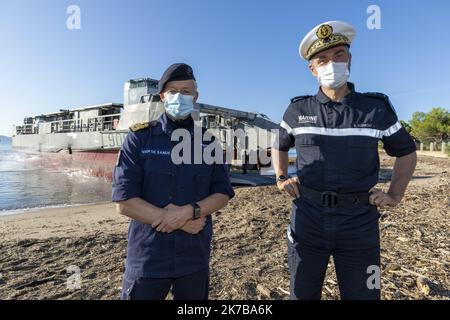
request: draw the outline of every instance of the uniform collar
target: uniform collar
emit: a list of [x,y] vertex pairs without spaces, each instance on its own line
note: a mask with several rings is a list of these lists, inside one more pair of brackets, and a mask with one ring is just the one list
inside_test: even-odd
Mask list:
[[[350,105],[354,99],[355,93],[355,87],[353,83],[347,81],[347,85],[350,91],[347,95],[343,97],[341,103],[346,105]],[[319,87],[318,93],[315,96],[318,101],[323,104],[325,104],[331,101],[329,97],[325,95]]]
[[173,120],[168,117],[166,113],[163,113],[159,119],[158,118],[158,122],[161,124],[159,125],[157,130],[155,130],[154,134],[159,134],[163,132],[170,136],[174,130],[181,128],[191,131],[193,131],[194,122],[191,116],[190,116],[186,119],[179,122]]

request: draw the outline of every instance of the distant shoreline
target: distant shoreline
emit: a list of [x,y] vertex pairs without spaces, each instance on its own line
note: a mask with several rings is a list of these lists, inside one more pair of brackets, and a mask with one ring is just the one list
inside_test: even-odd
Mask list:
[[8,136],[0,135],[0,144],[11,144],[12,142],[12,137]]
[[12,209],[4,210],[0,210],[0,220],[2,216],[3,217],[15,215],[20,215],[50,210],[57,209],[71,208],[75,207],[86,206],[92,205],[92,206],[105,204],[110,203],[112,202],[108,201],[103,201],[101,202],[84,203],[64,204],[50,205],[46,206],[42,206],[27,208]]

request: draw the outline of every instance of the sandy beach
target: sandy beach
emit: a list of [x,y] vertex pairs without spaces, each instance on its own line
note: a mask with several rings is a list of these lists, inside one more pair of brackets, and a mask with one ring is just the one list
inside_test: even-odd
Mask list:
[[[126,239],[128,218],[116,214],[112,202],[92,205],[38,210],[38,211],[0,217],[0,299],[118,299],[126,254]],[[450,243],[449,239],[450,221],[450,159],[420,155],[414,178],[402,203],[397,208],[381,210],[382,216],[380,222],[382,241],[382,283],[384,299],[450,299]],[[235,189],[236,195],[227,208],[214,214],[214,226],[213,253],[211,263],[211,299],[287,299],[289,288],[286,247],[286,227],[288,223],[291,205],[289,198],[278,192],[274,186]],[[323,292],[323,299],[339,299],[335,273],[329,268]],[[381,156],[382,169],[379,187],[387,190],[393,159]],[[68,289],[66,283],[71,274],[67,269],[72,265],[81,268],[81,289]]]

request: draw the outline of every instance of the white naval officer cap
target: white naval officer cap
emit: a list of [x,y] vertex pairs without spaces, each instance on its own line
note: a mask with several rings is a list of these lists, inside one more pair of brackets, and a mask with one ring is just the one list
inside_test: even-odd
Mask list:
[[299,47],[299,53],[302,58],[309,61],[316,53],[320,52],[339,45],[346,45],[350,46],[355,36],[356,31],[354,27],[345,22],[339,21],[328,21],[318,25],[311,30],[302,40]]

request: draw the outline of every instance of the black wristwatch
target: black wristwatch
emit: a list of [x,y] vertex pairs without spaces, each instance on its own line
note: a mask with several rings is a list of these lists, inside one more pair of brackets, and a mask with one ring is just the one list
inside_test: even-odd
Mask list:
[[277,182],[282,182],[287,180],[289,178],[283,175],[281,175],[277,177]]
[[199,219],[201,216],[201,210],[200,206],[196,203],[191,203],[191,207],[192,206],[194,210],[193,211],[193,219],[196,220],[194,219]]

